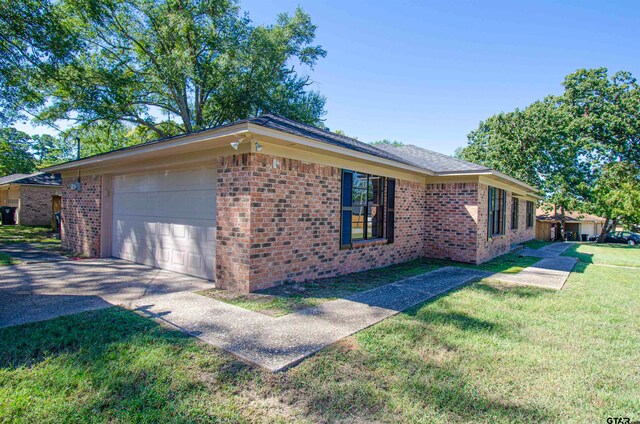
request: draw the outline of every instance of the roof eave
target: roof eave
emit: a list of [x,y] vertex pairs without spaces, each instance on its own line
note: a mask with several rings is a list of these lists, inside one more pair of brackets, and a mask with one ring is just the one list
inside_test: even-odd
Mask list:
[[72,161],[57,165],[45,168],[41,171],[52,173],[76,169],[91,165],[94,165],[125,158],[142,153],[147,153],[159,151],[200,142],[210,139],[245,133],[247,132],[247,123],[243,122],[236,125],[230,126],[178,136],[172,139],[155,143],[143,144],[129,148]]
[[275,129],[264,127],[257,124],[249,123],[249,132],[253,134],[277,138],[304,146],[334,153],[341,154],[372,162],[429,176],[436,176],[435,172],[393,160],[334,145],[329,143]]
[[492,169],[487,169],[485,170],[474,170],[452,171],[445,171],[436,173],[437,176],[466,176],[473,175],[482,176],[491,175],[506,180],[523,188],[528,196],[541,200],[545,197],[538,195],[538,189],[506,174]]

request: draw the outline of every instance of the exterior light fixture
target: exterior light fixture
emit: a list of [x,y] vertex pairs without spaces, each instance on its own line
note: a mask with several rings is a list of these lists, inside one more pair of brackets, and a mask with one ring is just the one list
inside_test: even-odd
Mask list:
[[232,142],[230,143],[231,147],[235,150],[238,150],[239,146],[241,142],[241,140],[237,140],[239,141]]
[[257,152],[261,151],[263,147],[260,143],[256,141],[255,144],[256,150]]

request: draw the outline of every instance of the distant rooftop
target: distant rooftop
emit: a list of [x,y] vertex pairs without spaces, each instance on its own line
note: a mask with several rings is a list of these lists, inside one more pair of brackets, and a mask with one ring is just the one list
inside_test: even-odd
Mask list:
[[13,184],[34,185],[57,186],[61,186],[61,175],[41,172],[30,174],[14,174],[0,178],[0,185]]
[[[582,213],[578,211],[565,211],[565,218],[566,222],[591,222],[595,221],[600,222],[605,222],[605,218],[599,217],[595,215],[590,214]],[[539,207],[536,212],[536,218],[541,221],[547,221],[556,222],[561,221],[561,214],[560,209],[557,209],[556,213],[554,214],[553,210],[547,211]]]

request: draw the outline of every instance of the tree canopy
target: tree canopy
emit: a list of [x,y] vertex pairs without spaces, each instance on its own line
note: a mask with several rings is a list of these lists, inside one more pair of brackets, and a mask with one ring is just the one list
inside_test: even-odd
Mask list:
[[298,73],[297,67],[312,69],[318,60],[326,55],[325,49],[314,43],[316,29],[309,16],[300,8],[292,15],[280,14],[273,25],[254,26],[246,14],[241,16],[237,2],[227,0],[0,0],[0,118],[7,124],[19,118],[32,117],[37,121],[54,126],[61,121],[70,121],[83,128],[94,126],[101,128],[125,125],[144,128],[156,138],[214,126],[266,112],[273,112],[307,123],[319,125],[325,113],[323,96],[311,89],[312,82],[309,76]]
[[456,154],[462,158],[489,166],[538,187],[548,201],[564,209],[576,209],[597,214],[608,219],[609,227],[618,220],[636,224],[640,219],[633,209],[640,194],[638,180],[640,173],[640,89],[630,72],[619,72],[610,77],[606,68],[581,69],[567,76],[564,81],[564,93],[557,96],[550,96],[523,109],[495,115],[480,123],[479,127],[470,133],[468,145]]

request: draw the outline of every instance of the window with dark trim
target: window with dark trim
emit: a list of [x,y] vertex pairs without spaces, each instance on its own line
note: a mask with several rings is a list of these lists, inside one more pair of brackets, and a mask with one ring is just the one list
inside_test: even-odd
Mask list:
[[511,229],[513,230],[517,230],[519,226],[519,204],[520,202],[518,198],[512,197],[511,214]]
[[506,194],[504,190],[493,187],[489,187],[488,206],[488,237],[505,234],[505,225]]
[[341,228],[340,247],[350,247],[354,241],[382,239],[386,238],[388,242],[393,242],[394,203],[395,189],[395,180],[379,176],[351,171],[343,170],[342,175]]
[[526,208],[526,222],[527,228],[530,228],[534,226],[534,202],[530,201],[527,201]]

